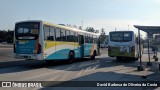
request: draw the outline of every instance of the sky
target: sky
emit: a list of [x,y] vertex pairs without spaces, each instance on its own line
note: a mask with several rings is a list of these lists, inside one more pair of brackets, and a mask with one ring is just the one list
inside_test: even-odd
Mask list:
[[14,28],[15,22],[27,20],[40,20],[47,21],[52,23],[61,24],[69,24],[73,25],[82,26],[82,21],[83,23],[83,28],[90,27],[95,27],[93,28],[100,30],[98,29],[104,28],[107,34],[109,33],[107,32],[114,31],[116,27],[117,29],[115,30],[131,30],[137,32],[137,29],[132,25],[143,25],[156,26],[160,26],[160,0],[0,0],[0,30],[6,30],[10,29],[13,30]]

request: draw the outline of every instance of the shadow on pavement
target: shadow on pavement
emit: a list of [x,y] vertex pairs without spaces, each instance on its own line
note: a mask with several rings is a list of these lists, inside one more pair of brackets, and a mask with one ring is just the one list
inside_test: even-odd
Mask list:
[[44,90],[48,89],[48,90],[52,89],[57,90],[74,90],[72,89],[80,90],[84,89],[95,90],[99,90],[103,89],[108,90],[152,90],[158,88],[156,87],[139,87],[141,86],[137,87],[97,87],[97,83],[101,83],[101,82],[105,83],[105,82],[109,81],[113,83],[119,83],[117,82],[123,83],[125,81],[129,83],[143,83],[146,81],[144,80],[138,75],[124,74],[114,72],[110,71],[112,72],[98,72],[87,75],[73,79],[66,82],[64,81],[57,81],[49,82],[45,85],[45,84],[44,82],[44,86],[46,86],[46,87],[40,89],[40,90]]
[[[98,58],[94,60],[91,60],[87,58],[80,59],[76,59],[73,64],[68,64],[68,62],[66,61],[61,61],[50,63],[44,62],[46,61],[30,60],[13,61],[9,62],[0,62],[0,68],[6,68],[1,70],[0,69],[0,74],[5,73],[24,72],[23,71],[38,69],[41,68],[45,68],[58,70],[75,71],[79,71],[83,69],[90,68],[98,68],[113,67],[122,65],[125,66],[130,67],[134,67],[136,68],[138,64],[138,62],[128,60],[118,61],[114,59],[116,58],[107,57],[103,57],[105,58]],[[60,68],[55,68],[57,67],[62,67]],[[68,68],[70,69],[65,69]],[[74,67],[71,67],[72,66]]]
[[48,63],[46,61],[34,60],[24,60],[14,61],[4,62],[0,62],[0,74],[7,73],[11,73],[20,72],[24,71],[37,69],[42,68],[47,68],[51,67],[54,68],[58,66],[58,67],[62,67],[60,66],[64,67],[72,65],[77,63],[84,62],[89,60],[91,59],[86,58],[82,59],[84,60],[78,59],[72,64],[69,64],[68,62],[64,60],[65,61],[60,61]]

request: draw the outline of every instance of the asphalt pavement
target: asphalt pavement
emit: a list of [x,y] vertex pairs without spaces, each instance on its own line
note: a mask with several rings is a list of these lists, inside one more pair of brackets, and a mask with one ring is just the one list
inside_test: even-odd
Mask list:
[[[137,66],[139,65],[139,61],[129,60],[117,61],[115,57],[108,57],[107,52],[107,47],[105,50],[103,47],[102,51],[102,55],[96,57],[96,60],[91,60],[87,58],[81,59],[76,59],[73,64],[69,64],[66,62],[57,62],[50,64],[52,63],[49,64],[44,61],[30,60],[16,60],[10,56],[12,53],[12,49],[1,49],[0,53],[1,52],[3,52],[3,55],[0,54],[1,56],[0,60],[2,60],[0,63],[0,81],[60,81],[59,84],[63,86],[63,82],[66,81],[81,81],[82,85],[85,84],[87,85],[87,81],[98,81],[96,82],[105,81],[132,81],[130,82],[137,81],[160,81],[159,76],[160,73],[158,67],[158,63],[151,58],[151,62],[153,62],[153,66],[146,66],[146,62],[148,62],[147,54],[143,54],[142,60],[142,64],[146,67],[144,71],[137,71]],[[51,83],[48,87],[36,88],[0,88],[1,89],[9,89],[14,90],[12,89],[19,90],[37,89],[66,90],[87,90],[85,89],[92,90],[155,90],[160,90],[160,88],[156,87],[57,87],[53,86],[56,84]],[[144,79],[143,76],[147,76]],[[151,56],[153,55],[152,53]],[[159,53],[158,56],[159,58]]]

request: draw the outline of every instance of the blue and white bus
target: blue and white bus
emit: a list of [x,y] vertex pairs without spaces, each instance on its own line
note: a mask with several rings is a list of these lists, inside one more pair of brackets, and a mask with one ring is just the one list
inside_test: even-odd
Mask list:
[[77,29],[78,28],[73,28],[66,26],[54,24],[47,22],[39,20],[27,20],[29,21],[24,21],[18,22],[15,24],[14,39],[14,57],[17,58],[23,59],[27,59],[44,60],[50,62],[48,61],[61,60],[67,60],[72,63],[75,58],[91,57],[91,59],[95,59],[95,56],[100,55],[100,51],[98,42],[99,34],[89,32]]

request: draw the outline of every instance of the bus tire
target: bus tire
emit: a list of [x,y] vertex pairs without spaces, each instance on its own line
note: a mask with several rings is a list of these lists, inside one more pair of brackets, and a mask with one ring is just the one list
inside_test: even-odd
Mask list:
[[96,52],[97,51],[94,51],[92,56],[90,58],[91,60],[95,60]]
[[69,63],[73,63],[74,59],[74,54],[71,50],[71,52],[69,52],[68,60],[69,59],[68,61]]

